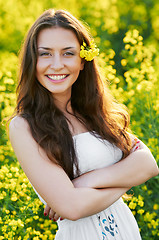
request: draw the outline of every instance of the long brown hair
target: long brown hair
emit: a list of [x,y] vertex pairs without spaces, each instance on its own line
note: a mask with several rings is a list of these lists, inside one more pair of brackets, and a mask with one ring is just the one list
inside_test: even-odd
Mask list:
[[[39,83],[36,77],[37,49],[37,39],[39,32],[43,29],[55,27],[61,27],[73,31],[81,45],[85,41],[89,45],[91,39],[87,30],[81,23],[68,12],[61,10],[55,11],[51,9],[44,12],[35,22],[28,33],[22,51],[22,59],[18,85],[17,90],[18,96],[17,101],[16,114],[21,116],[27,120],[30,126],[31,132],[33,137],[36,141],[44,150],[52,161],[60,165],[72,180],[79,172],[78,165],[72,137],[71,133],[68,126],[67,120],[63,113],[55,104],[51,93]],[[126,111],[120,107],[120,105],[115,102],[108,89],[102,81],[97,68],[97,64],[95,60],[89,62],[85,62],[84,68],[80,73],[77,80],[72,86],[71,105],[73,110],[74,116],[82,122],[89,131],[98,133],[102,139],[106,139],[121,149],[123,153],[123,158],[127,156],[130,152],[131,146],[131,141],[128,134],[126,133],[129,123],[129,117]],[[75,165],[76,173],[73,172]]]

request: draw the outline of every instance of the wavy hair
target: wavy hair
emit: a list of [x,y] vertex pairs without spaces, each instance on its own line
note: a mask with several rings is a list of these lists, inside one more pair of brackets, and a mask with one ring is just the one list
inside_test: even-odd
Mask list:
[[[71,180],[72,179],[80,174],[78,163],[74,147],[72,136],[67,123],[68,119],[64,116],[63,112],[55,105],[54,100],[51,93],[39,83],[36,77],[37,49],[37,38],[40,31],[47,28],[60,27],[74,32],[81,46],[84,40],[89,45],[91,40],[90,36],[86,28],[74,17],[66,11],[60,10],[55,11],[51,9],[49,9],[42,14],[34,23],[28,33],[22,49],[22,54],[21,65],[17,90],[17,101],[16,114],[26,119],[30,127],[32,135],[36,142],[43,148],[50,160],[62,167]],[[129,116],[125,110],[118,104],[114,100],[104,82],[103,83],[98,70],[96,61],[94,60],[88,62],[86,61],[84,65],[84,69],[80,72],[78,78],[72,87],[71,99],[70,100],[73,111],[73,115],[85,126],[88,131],[99,134],[101,138],[107,140],[121,149],[123,153],[123,158],[127,156],[130,152],[131,146],[131,141],[127,132],[127,130],[129,123]]]

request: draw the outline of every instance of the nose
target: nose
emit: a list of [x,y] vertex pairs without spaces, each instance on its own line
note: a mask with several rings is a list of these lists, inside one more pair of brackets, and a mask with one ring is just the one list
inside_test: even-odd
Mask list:
[[63,68],[64,66],[62,59],[63,58],[59,55],[61,54],[54,54],[51,59],[50,67],[55,70],[59,70]]

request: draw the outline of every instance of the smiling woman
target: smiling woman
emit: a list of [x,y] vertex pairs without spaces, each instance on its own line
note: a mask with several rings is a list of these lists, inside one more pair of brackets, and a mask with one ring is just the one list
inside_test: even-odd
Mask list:
[[[70,99],[71,95],[71,90],[73,83],[77,80],[79,73],[84,67],[84,63],[80,57],[80,45],[78,40],[76,36],[72,31],[58,27],[52,28],[42,30],[39,34],[37,39],[38,55],[36,70],[36,75],[39,82],[47,89],[52,93],[56,101],[60,98],[60,94],[65,94],[66,100]],[[65,39],[65,41],[62,40]]]
[[158,174],[158,167],[149,149],[140,141],[128,133],[129,117],[125,110],[115,101],[101,79],[96,61],[94,57],[98,52],[88,33],[82,24],[68,12],[61,10],[47,10],[35,22],[28,33],[23,49],[19,83],[17,89],[18,96],[15,116],[10,123],[10,139],[19,162],[42,202],[46,204],[44,215],[49,215],[50,219],[58,220],[59,229],[54,239],[59,240],[141,240],[137,224],[133,215],[121,197],[127,190],[146,181],[152,177]]

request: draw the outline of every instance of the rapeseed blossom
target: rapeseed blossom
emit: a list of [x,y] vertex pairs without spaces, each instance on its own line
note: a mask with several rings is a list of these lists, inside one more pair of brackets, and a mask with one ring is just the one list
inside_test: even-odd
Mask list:
[[84,41],[82,46],[81,44],[80,57],[85,59],[87,61],[92,61],[96,55],[97,56],[99,54],[99,50],[100,49],[96,48],[94,41],[93,40],[91,41],[89,46],[88,47]]

